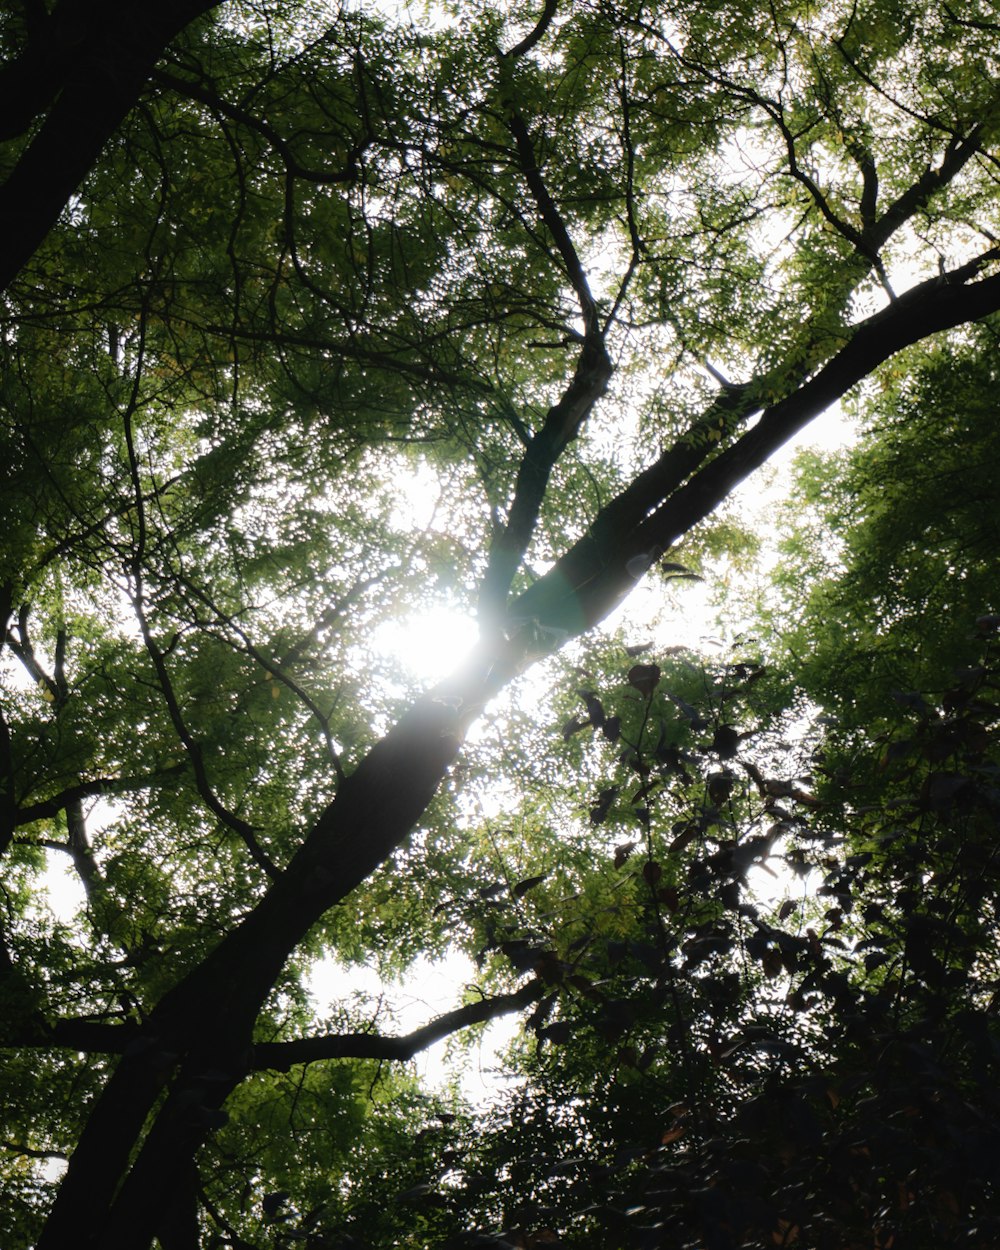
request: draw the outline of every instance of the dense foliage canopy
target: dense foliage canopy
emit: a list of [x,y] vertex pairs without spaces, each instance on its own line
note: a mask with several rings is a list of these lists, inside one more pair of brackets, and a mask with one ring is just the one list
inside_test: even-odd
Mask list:
[[[0,12],[0,616],[0,1242],[8,1250],[412,1247],[994,1247],[998,1241],[998,891],[997,313],[1000,309],[1000,27],[987,0],[776,0],[768,5],[591,0],[431,5],[422,13],[312,0],[18,0]],[[651,620],[602,625],[640,583],[681,604],[689,579],[754,555],[730,496],[793,436],[842,398],[861,430],[850,452],[801,461],[774,571],[738,608],[756,632],[705,656],[684,649]],[[376,998],[346,993],[325,1015],[314,999],[316,965],[368,966],[387,981],[449,952],[475,961],[475,980],[418,1030],[401,1033]],[[488,1114],[419,1083],[409,1060],[432,1043],[516,1012],[525,1026]],[[479,641],[434,685],[387,652],[385,629],[431,608],[475,621]],[[60,860],[77,878],[73,907],[46,898]]]

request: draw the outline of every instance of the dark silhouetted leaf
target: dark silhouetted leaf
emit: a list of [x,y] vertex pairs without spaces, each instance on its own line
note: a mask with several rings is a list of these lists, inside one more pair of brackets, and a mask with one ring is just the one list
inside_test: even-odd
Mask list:
[[590,720],[590,721],[597,730],[604,724],[605,714],[603,706],[601,702],[592,692],[580,691],[580,697],[584,700]]
[[290,1196],[288,1191],[282,1190],[264,1195],[261,1201],[261,1206],[265,1219],[273,1219],[282,1206],[287,1202]]
[[656,885],[663,875],[663,870],[660,864],[651,860],[647,860],[643,866],[642,874],[647,883],[651,885]]
[[591,807],[589,812],[591,823],[595,825],[603,823],[607,818],[610,809],[619,792],[619,787],[610,787],[599,792],[597,802]]
[[631,686],[647,697],[651,696],[661,678],[661,670],[657,664],[640,664],[632,667],[629,671],[627,679]]
[[549,874],[543,873],[538,875],[525,879],[517,883],[513,888],[512,893],[515,898],[520,898],[545,880]]
[[687,846],[696,838],[701,831],[700,825],[694,821],[684,822],[674,826],[673,831],[675,835],[668,848],[672,852],[683,850]]
[[427,1183],[421,1183],[413,1186],[403,1191],[395,1196],[395,1201],[400,1203],[418,1200],[436,1194],[436,1188],[433,1184]]
[[567,740],[582,729],[589,726],[591,722],[576,715],[563,725],[562,730],[562,737]]
[[657,892],[657,898],[666,905],[667,909],[673,914],[679,909],[679,895],[675,886],[666,886],[661,888]]
[[916,692],[910,692],[898,690],[891,692],[891,696],[895,701],[908,710],[914,711],[922,715],[926,715],[928,711],[928,706],[922,695]]
[[635,841],[631,841],[619,845],[615,848],[614,857],[614,866],[619,869],[627,861],[637,844]]
[[661,572],[669,577],[702,581],[703,578],[685,566],[675,562],[664,561],[660,563],[659,568]]
[[740,739],[738,731],[730,725],[720,725],[716,730],[713,737],[712,749],[723,759],[733,758],[736,754]]
[[735,779],[734,774],[727,769],[720,772],[712,773],[706,778],[706,785],[709,797],[712,803],[719,807],[729,798],[733,790]]
[[671,693],[668,696],[671,700],[680,710],[689,722],[692,729],[699,730],[706,728],[708,723],[694,708],[679,696]]

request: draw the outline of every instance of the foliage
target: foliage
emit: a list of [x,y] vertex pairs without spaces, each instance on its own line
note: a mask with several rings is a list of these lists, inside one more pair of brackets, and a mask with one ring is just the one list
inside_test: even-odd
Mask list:
[[[687,5],[681,14],[634,0],[429,8],[424,19],[302,0],[52,0],[0,15],[0,535],[0,855],[0,1161],[5,1247],[162,1248],[459,1244],[502,1228],[523,1243],[660,1243],[890,1245],[895,1221],[920,1245],[989,1229],[988,1104],[994,657],[973,654],[994,632],[993,332],[998,308],[996,23],[985,3],[935,8],[902,0]],[[848,576],[831,582],[815,543],[795,538],[802,578],[774,636],[714,663],[659,643],[626,656],[609,636],[560,664],[549,657],[599,626],[644,578],[677,590],[724,552],[755,550],[725,507],[736,487],[813,417],[850,392],[869,433],[846,471],[815,470]],[[422,1092],[408,1063],[419,1050],[516,1012],[527,1022],[517,1064],[527,1080],[485,1129],[458,1098]],[[322,958],[392,976],[456,949],[479,965],[453,1007],[405,1034],[377,1001],[348,999],[318,1019],[309,974]],[[480,642],[429,690],[379,646],[380,628],[434,605],[477,620]],[[822,878],[794,902],[763,903],[748,886],[778,856]],[[57,857],[76,874],[77,905],[48,906],[46,876]],[[558,689],[544,708],[517,698],[540,661]],[[813,700],[839,711],[822,746],[805,735]],[[816,747],[828,780],[813,791],[801,754]]]
[[[474,1200],[494,1173],[506,1183],[489,1189],[490,1211],[512,1245],[547,1245],[553,1229],[566,1246],[750,1246],[992,1245],[997,1237],[997,1026],[996,857],[998,685],[995,642],[989,642],[979,666],[959,670],[938,702],[912,696],[885,713],[893,731],[847,775],[825,775],[824,754],[816,760],[819,799],[799,778],[767,777],[755,761],[768,754],[759,729],[730,737],[715,723],[711,685],[699,707],[700,740],[685,744],[681,786],[675,749],[658,745],[646,758],[616,744],[617,763],[660,794],[653,812],[642,797],[618,821],[638,836],[608,852],[598,874],[619,879],[616,905],[586,908],[592,926],[568,943],[558,967],[564,991],[551,994],[529,1020],[537,1042],[520,1060],[527,1083],[496,1109],[475,1154],[468,1185]],[[768,901],[760,866],[809,877],[807,888]],[[629,673],[651,711],[654,664]],[[590,818],[603,825],[611,808],[601,798]]]
[[951,666],[974,663],[997,608],[994,569],[998,541],[994,383],[995,327],[987,323],[966,341],[918,353],[906,375],[888,380],[869,406],[871,422],[844,464],[803,466],[791,531],[783,547],[778,600],[769,625],[780,630],[800,682],[816,700],[850,724],[872,725],[895,690],[932,687]]

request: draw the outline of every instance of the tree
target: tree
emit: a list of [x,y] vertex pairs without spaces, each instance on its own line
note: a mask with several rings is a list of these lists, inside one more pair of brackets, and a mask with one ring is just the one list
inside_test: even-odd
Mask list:
[[[997,606],[992,567],[997,544],[996,487],[990,468],[996,454],[992,395],[996,324],[989,321],[968,334],[963,343],[937,344],[914,358],[912,369],[871,398],[869,426],[857,445],[836,468],[821,458],[802,466],[801,484],[783,557],[779,606],[769,624],[789,640],[799,685],[846,725],[870,725],[893,698],[908,689],[928,691],[949,677],[952,668],[977,664]],[[809,598],[786,592],[788,582],[808,583]]]
[[[590,898],[556,939],[566,985],[533,1012],[534,1045],[522,1055],[523,1084],[467,1146],[466,1181],[473,1210],[502,1213],[510,1244],[546,1244],[545,1230],[558,1229],[560,1245],[656,1247],[677,1243],[725,1248],[796,1244],[826,1247],[992,1245],[996,1240],[997,900],[995,837],[998,709],[995,622],[980,636],[981,664],[957,669],[941,694],[895,700],[862,751],[859,731],[835,732],[811,751],[799,728],[797,759],[780,743],[766,671],[741,660],[705,672],[701,696],[678,723],[682,670],[630,671],[627,684],[610,682],[601,706],[622,709],[621,735],[613,746],[604,733],[599,752],[619,783],[591,813],[608,838],[591,837],[596,865],[568,870],[589,882]],[[783,865],[813,883],[769,898],[760,874]]]
[[[684,572],[682,544],[772,452],[827,406],[882,370],[908,368],[926,340],[989,318],[1000,306],[996,257],[994,27],[979,6],[858,5],[694,6],[681,18],[630,2],[476,9],[427,28],[309,4],[143,6],[64,0],[21,6],[3,20],[5,296],[3,393],[5,677],[1,745],[6,906],[2,955],[11,1187],[24,1198],[11,1237],[39,1246],[182,1246],[246,1241],[197,1172],[229,1115],[238,1141],[290,1087],[272,1074],[309,1062],[298,1088],[336,1107],[334,1061],[402,1059],[429,1038],[544,998],[546,963],[505,937],[511,975],[410,1041],[374,1036],[349,1018],[316,1032],[301,975],[318,951],[393,947],[399,961],[449,941],[437,901],[488,887],[456,815],[464,737],[525,668],[598,625],[643,576]],[[376,622],[429,595],[436,575],[480,621],[480,644],[450,678],[396,708],[365,650]],[[85,911],[68,927],[31,904],[45,849],[69,855],[88,893]],[[412,534],[400,520],[394,488],[415,465],[438,481],[440,526]],[[518,777],[516,732],[500,754],[467,748],[465,776]],[[25,1159],[73,1151],[51,1208]],[[99,795],[113,801],[107,829],[96,830],[85,805]],[[344,1134],[361,1114],[344,1084]],[[343,1166],[347,1137],[339,1136],[325,1166]]]

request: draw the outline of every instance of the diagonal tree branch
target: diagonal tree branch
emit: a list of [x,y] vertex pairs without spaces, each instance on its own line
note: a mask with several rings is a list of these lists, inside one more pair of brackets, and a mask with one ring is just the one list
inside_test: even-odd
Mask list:
[[[0,236],[5,241],[0,260],[0,290],[5,289],[42,243],[105,145],[136,102],[153,67],[171,41],[192,21],[215,8],[220,0],[61,0],[52,14],[43,39],[33,40],[24,54],[0,73],[0,100],[10,106],[12,120],[5,129],[6,136],[24,134],[36,120],[42,122],[0,189]],[[50,57],[49,37],[65,14],[67,30]]]
[[545,983],[536,977],[516,992],[468,1004],[444,1014],[406,1035],[390,1037],[369,1033],[349,1033],[310,1037],[287,1042],[257,1044],[253,1049],[250,1064],[252,1070],[271,1070],[286,1071],[295,1064],[346,1058],[364,1058],[404,1062],[435,1043],[462,1029],[513,1013],[538,1000],[546,991]]
[[[553,635],[574,636],[603,618],[634,586],[637,559],[651,562],[715,509],[732,490],[796,433],[897,352],[939,332],[973,321],[1000,310],[1000,274],[971,282],[981,268],[1000,257],[1000,249],[993,249],[945,276],[928,279],[898,297],[896,301],[856,326],[850,340],[821,370],[786,397],[765,409],[752,429],[683,482],[670,470],[685,458],[671,450],[644,474],[643,490],[633,499],[628,488],[599,513],[588,534],[571,547],[549,572],[512,604],[512,611],[553,631]],[[663,492],[657,501],[652,497],[657,484]]]

